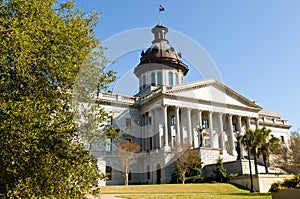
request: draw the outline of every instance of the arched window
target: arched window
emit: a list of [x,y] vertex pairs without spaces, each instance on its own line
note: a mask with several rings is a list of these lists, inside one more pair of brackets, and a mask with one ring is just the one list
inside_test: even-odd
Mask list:
[[162,85],[162,72],[160,71],[158,72],[157,73],[157,85]]
[[156,85],[156,79],[155,74],[153,71],[151,74],[151,85],[154,86]]
[[143,89],[147,88],[146,87],[146,76],[144,74],[143,79]]
[[169,84],[170,86],[174,85],[173,76],[173,72],[169,72]]
[[175,77],[176,85],[179,85],[179,78],[177,73],[175,73]]

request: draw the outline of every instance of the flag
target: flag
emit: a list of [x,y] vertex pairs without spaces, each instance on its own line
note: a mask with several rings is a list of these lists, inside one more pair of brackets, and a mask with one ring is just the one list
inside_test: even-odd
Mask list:
[[163,5],[159,5],[159,12],[165,11],[165,7]]

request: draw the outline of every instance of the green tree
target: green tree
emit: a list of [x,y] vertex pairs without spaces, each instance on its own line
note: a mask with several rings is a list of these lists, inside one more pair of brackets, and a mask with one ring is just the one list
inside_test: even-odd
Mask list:
[[198,183],[203,181],[204,177],[202,175],[202,164],[201,160],[198,162],[193,164],[190,168],[188,172],[187,171],[186,180],[187,182]]
[[184,184],[186,180],[186,175],[194,165],[200,162],[200,158],[196,150],[190,149],[190,146],[188,145],[182,145],[174,147],[178,149],[174,149],[177,150],[181,149],[181,153],[177,153],[179,154],[179,157],[176,162],[176,169],[180,177],[180,181]]
[[[250,154],[253,156],[255,168],[255,173],[258,174],[257,160],[258,150],[259,147],[262,141],[262,135],[259,129],[255,129],[255,130],[248,129],[244,135],[243,136],[243,142],[244,145],[246,148],[248,143],[249,145]],[[249,157],[247,158],[252,158],[250,157]]]
[[228,180],[228,179],[227,175],[226,170],[223,165],[223,159],[220,157],[218,157],[217,164],[216,163],[216,168],[215,172],[216,176],[215,175],[217,182],[227,182]]
[[268,173],[268,160],[271,153],[274,153],[276,148],[279,147],[279,139],[275,137],[270,138],[270,136],[271,130],[264,127],[262,128],[257,128],[254,130],[248,129],[243,137],[244,143],[245,147],[246,146],[248,141],[248,143],[250,148],[250,152],[253,157],[254,161],[255,169],[255,173],[258,174],[258,167],[257,158],[261,155],[262,155],[265,169],[266,173]]
[[273,153],[274,153],[277,148],[280,147],[280,143],[279,145],[280,140],[278,138],[274,137],[270,137],[271,130],[264,127],[263,127],[260,131],[262,135],[262,139],[260,144],[260,148],[258,150],[258,155],[262,155],[265,169],[265,172],[268,173],[268,168],[269,162],[268,164],[269,158],[269,156]]
[[140,154],[136,153],[136,152],[140,151],[140,147],[139,144],[135,143],[132,143],[127,140],[124,142],[118,142],[117,146],[118,146],[117,152],[117,156],[121,162],[121,166],[124,174],[125,185],[127,186],[128,184],[128,180],[129,174],[132,168],[132,165],[136,162],[139,155]]
[[288,144],[283,144],[275,150],[275,155],[272,159],[272,163],[276,166],[290,173],[296,174],[300,174],[300,136],[298,132],[292,132],[290,136],[290,138]]
[[[76,125],[73,121],[73,115],[71,107],[71,92],[80,66],[90,57],[98,57],[101,61],[101,51],[94,51],[99,48],[99,42],[94,35],[93,28],[98,21],[97,13],[86,14],[75,8],[73,1],[57,4],[55,0],[5,0],[0,2],[0,43],[0,122],[0,198],[82,198],[89,186],[96,181],[99,174],[95,163],[89,151],[82,144]],[[94,69],[103,74],[99,80],[98,87],[105,87],[106,81],[99,82],[104,79],[110,81],[110,73],[104,73],[104,66],[100,65]],[[106,60],[105,60],[100,64],[105,64]]]

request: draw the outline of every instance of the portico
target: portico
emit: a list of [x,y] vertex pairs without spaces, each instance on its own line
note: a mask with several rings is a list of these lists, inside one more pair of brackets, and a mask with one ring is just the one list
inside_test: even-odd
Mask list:
[[[144,136],[144,141],[141,143],[145,143],[143,147],[145,151],[164,148],[171,148],[177,145],[185,144],[195,148],[217,148],[221,149],[222,154],[227,153],[231,155],[237,155],[237,143],[238,141],[237,136],[245,133],[246,129],[251,127],[250,121],[258,121],[258,116],[253,118],[253,115],[233,115],[228,108],[226,112],[218,112],[210,110],[200,109],[193,109],[189,107],[179,106],[171,104],[164,104],[144,113],[142,118],[146,121],[151,120],[151,123],[144,123],[148,126],[142,129],[148,129]],[[203,128],[202,132],[198,131],[201,127]],[[199,136],[201,132],[203,136]],[[202,146],[199,145],[202,141]]]

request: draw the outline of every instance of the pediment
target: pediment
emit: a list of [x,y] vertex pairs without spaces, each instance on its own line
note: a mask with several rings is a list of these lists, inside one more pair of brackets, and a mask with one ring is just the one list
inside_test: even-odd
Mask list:
[[226,105],[230,105],[244,107],[262,109],[256,103],[250,100],[231,89],[225,85],[214,79],[207,80],[203,80],[195,82],[177,86],[173,86],[172,89],[166,91],[165,93],[171,95],[181,97],[188,98],[210,102],[213,102]]

